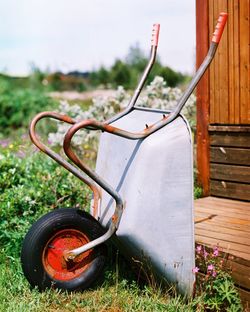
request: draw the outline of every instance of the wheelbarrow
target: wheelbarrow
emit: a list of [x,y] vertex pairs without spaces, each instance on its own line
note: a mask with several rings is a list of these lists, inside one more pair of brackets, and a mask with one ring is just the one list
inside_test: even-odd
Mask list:
[[[93,120],[85,120],[78,122],[67,116],[54,112],[42,112],[33,119],[30,126],[30,138],[37,147],[78,178],[89,186],[93,193],[90,212],[75,208],[57,209],[43,216],[32,225],[24,240],[21,255],[22,266],[24,274],[31,285],[42,290],[51,287],[72,291],[85,289],[98,279],[104,268],[106,250],[105,243],[110,239],[114,242],[125,256],[139,263],[161,281],[172,284],[183,294],[190,296],[193,292],[195,277],[191,270],[195,265],[193,201],[193,168],[191,132],[187,121],[180,113],[187,100],[213,59],[227,19],[227,13],[221,13],[206,57],[173,111],[166,111],[141,107],[135,105],[147,77],[155,61],[160,25],[156,23],[153,27],[150,58],[136,89],[126,109],[104,122]],[[36,132],[36,125],[42,118],[52,118],[72,125],[65,135],[63,146],[65,153],[72,162],[68,161],[41,142]],[[81,129],[102,130],[97,158],[96,171],[88,167],[73,150],[71,143],[72,138]]]

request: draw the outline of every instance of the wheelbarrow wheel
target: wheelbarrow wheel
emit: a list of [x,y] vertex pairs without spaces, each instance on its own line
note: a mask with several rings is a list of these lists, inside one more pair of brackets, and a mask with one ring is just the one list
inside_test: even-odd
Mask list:
[[103,234],[103,229],[99,223],[89,214],[80,210],[67,208],[53,211],[41,217],[37,222],[32,225],[24,240],[21,255],[22,268],[25,276],[33,288],[37,286],[40,291],[51,287],[71,291],[86,289],[99,278],[103,270],[105,261],[106,249],[104,245],[98,246],[77,256],[74,260],[66,261],[63,255],[64,251],[73,249],[79,247],[100,236]]

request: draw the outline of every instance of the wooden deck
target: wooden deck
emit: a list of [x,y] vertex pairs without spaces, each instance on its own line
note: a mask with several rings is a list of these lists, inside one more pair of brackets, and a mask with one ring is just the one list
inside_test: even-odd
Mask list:
[[195,201],[195,239],[197,244],[201,244],[210,247],[219,246],[222,251],[227,258],[228,265],[232,270],[232,275],[236,285],[239,288],[242,300],[250,306],[250,203],[240,201],[225,199],[214,197],[205,197]]

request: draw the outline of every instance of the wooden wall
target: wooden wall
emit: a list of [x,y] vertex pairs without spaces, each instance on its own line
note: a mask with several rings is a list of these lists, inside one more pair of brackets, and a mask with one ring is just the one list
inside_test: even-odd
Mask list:
[[202,80],[197,90],[197,155],[198,177],[204,189],[204,195],[211,194],[217,196],[247,200],[250,200],[250,183],[249,179],[250,165],[250,0],[196,0],[196,40],[197,68],[205,56],[220,12],[228,12],[228,21],[215,57],[207,73]]
[[250,68],[249,64],[250,54],[250,21],[249,16],[250,4],[250,0],[208,0],[209,20],[209,37],[211,37],[220,11],[228,12],[228,21],[215,58],[210,67],[210,89],[210,124],[250,124]]
[[250,201],[250,127],[238,126],[231,126],[227,127],[223,126],[215,126],[209,126],[210,142],[210,194],[215,196]]

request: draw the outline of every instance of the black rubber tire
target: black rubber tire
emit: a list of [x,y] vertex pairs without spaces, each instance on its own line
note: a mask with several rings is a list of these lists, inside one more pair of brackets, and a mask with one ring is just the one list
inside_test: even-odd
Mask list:
[[21,261],[24,274],[32,287],[37,287],[41,291],[47,288],[56,288],[69,291],[84,290],[94,283],[100,276],[103,271],[106,255],[106,246],[102,245],[95,247],[91,253],[91,262],[85,271],[75,278],[68,280],[56,280],[46,270],[43,263],[43,253],[50,240],[60,231],[69,229],[73,229],[82,233],[91,241],[101,236],[104,232],[104,231],[100,224],[89,214],[83,211],[71,208],[62,208],[51,212],[43,216],[36,222],[32,226],[24,239],[21,254]]

